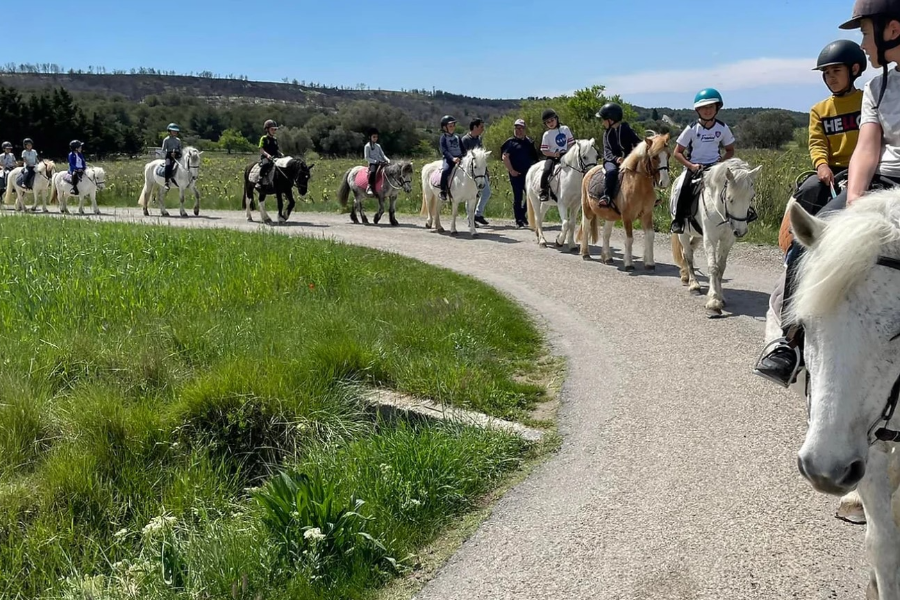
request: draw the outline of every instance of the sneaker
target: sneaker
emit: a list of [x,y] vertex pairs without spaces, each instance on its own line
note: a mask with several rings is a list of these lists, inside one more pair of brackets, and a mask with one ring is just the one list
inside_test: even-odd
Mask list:
[[441,191],[440,196],[441,201],[446,202],[447,200],[447,194],[446,192],[442,192]]
[[484,217],[480,215],[476,215],[474,219],[475,222],[482,225],[489,225],[489,223]]
[[374,195],[371,187],[367,187],[366,190],[366,196],[371,197],[375,196]]
[[540,202],[548,202],[549,200],[549,192],[543,190],[540,194]]
[[608,196],[604,195],[598,200],[598,207],[601,208],[611,208],[610,202],[610,198]]
[[684,234],[684,223],[680,220],[673,220],[670,228],[670,232],[674,234]]
[[799,351],[795,348],[790,347],[785,340],[780,340],[773,350],[759,360],[754,373],[781,385],[786,388],[796,381],[796,375],[799,368]]

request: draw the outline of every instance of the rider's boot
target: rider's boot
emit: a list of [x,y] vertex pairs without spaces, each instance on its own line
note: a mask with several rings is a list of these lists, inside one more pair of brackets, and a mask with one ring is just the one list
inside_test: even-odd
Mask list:
[[170,180],[168,179],[166,179],[163,188],[165,191],[169,191],[170,187]]
[[371,197],[375,196],[374,195],[373,191],[371,186],[367,186],[365,193],[366,193],[366,196]]
[[670,228],[670,232],[674,234],[684,234],[684,224],[683,219],[679,218],[674,218]]
[[775,341],[766,348],[772,348],[759,358],[753,373],[787,388],[796,381],[797,373],[801,365],[800,333],[793,333]]
[[604,194],[599,198],[598,203],[598,208],[611,208],[610,196]]

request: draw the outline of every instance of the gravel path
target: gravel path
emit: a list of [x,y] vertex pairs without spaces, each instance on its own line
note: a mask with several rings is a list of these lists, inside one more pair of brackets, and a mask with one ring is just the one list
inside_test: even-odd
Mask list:
[[[724,289],[731,317],[709,321],[702,298],[692,296],[681,286],[666,236],[657,236],[657,274],[621,272],[622,233],[614,233],[615,267],[537,246],[532,233],[498,221],[472,241],[466,232],[455,238],[426,231],[419,217],[401,216],[402,227],[351,225],[346,215],[296,213],[290,225],[271,228],[247,222],[239,212],[210,212],[199,218],[143,218],[137,211],[117,209],[102,217],[181,226],[228,227],[330,238],[398,253],[471,275],[496,287],[526,306],[547,329],[554,351],[568,359],[569,376],[563,387],[559,426],[564,441],[560,452],[498,502],[493,514],[418,596],[418,600],[581,599],[863,599],[867,574],[862,549],[864,530],[833,519],[838,499],[815,494],[799,474],[794,462],[805,431],[805,408],[799,398],[751,374],[751,365],[759,351],[768,296],[780,272],[778,251],[770,248],[738,245],[732,253]],[[634,244],[636,254],[643,250],[640,233]]]

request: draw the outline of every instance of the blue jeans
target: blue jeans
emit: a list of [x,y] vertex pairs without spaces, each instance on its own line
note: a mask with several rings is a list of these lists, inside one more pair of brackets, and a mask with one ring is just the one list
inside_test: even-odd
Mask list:
[[[485,185],[481,193],[481,196],[475,211],[475,215],[483,217],[485,208],[488,201],[491,195],[490,180],[489,177],[485,179]],[[468,217],[468,205],[466,205],[466,214]]]

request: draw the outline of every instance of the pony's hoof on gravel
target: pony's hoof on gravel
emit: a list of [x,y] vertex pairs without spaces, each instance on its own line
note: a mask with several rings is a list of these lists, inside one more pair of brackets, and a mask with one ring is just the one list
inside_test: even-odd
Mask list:
[[450,234],[450,236],[454,236],[454,237],[459,235],[457,231],[451,231]]
[[651,272],[655,272],[656,270],[656,268],[655,264],[650,264],[644,266],[645,271]]
[[624,271],[627,272],[631,272],[635,271],[635,267],[632,265],[628,265],[624,267]]

